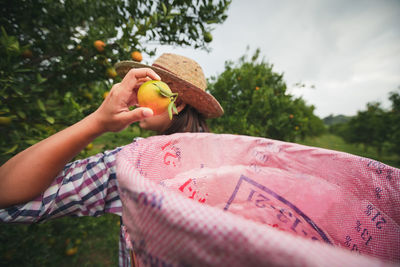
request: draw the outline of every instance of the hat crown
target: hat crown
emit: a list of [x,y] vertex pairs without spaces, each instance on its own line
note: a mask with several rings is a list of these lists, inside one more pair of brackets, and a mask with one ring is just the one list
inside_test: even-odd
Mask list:
[[203,71],[201,67],[198,63],[191,59],[186,57],[174,54],[168,53],[163,53],[153,64],[153,66],[161,68],[174,74],[180,78],[194,85],[200,89],[205,91],[207,84]]

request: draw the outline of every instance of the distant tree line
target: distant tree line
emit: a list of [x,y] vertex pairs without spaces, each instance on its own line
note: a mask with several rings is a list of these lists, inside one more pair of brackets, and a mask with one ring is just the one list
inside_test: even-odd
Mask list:
[[381,102],[376,102],[368,103],[365,110],[358,111],[357,115],[348,119],[343,122],[334,124],[330,126],[330,131],[342,137],[346,142],[363,145],[366,151],[370,147],[375,148],[379,156],[381,154],[383,149],[386,148],[390,151],[400,156],[400,86],[397,90],[393,91],[389,94],[389,99],[391,102],[391,107],[388,111],[381,107]]

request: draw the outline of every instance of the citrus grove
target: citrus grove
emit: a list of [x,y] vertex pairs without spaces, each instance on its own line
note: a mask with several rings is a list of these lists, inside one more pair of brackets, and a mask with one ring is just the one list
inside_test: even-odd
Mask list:
[[0,129],[1,134],[0,145],[0,161],[2,162],[23,149],[81,119],[95,110],[106,96],[112,85],[120,80],[113,66],[117,61],[131,59],[139,62],[154,55],[157,50],[148,48],[148,44],[169,44],[209,50],[208,44],[212,39],[211,33],[213,26],[224,22],[227,17],[226,13],[230,2],[226,0],[210,1],[202,1],[182,0],[178,1],[144,0],[105,0],[101,1],[67,0],[63,1],[49,0],[28,0],[26,1],[1,1],[0,6]]

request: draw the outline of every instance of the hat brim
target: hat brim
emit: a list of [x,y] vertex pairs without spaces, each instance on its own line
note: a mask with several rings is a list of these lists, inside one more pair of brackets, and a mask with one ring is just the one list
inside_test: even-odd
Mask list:
[[193,107],[207,118],[215,118],[223,115],[224,111],[219,103],[212,95],[207,92],[184,80],[178,77],[174,74],[163,69],[159,68],[155,66],[151,66],[143,64],[133,61],[122,61],[115,64],[116,71],[121,78],[124,78],[131,68],[150,68],[156,72],[160,76],[162,81],[166,83],[170,86],[171,91],[178,93],[178,97],[185,103]]

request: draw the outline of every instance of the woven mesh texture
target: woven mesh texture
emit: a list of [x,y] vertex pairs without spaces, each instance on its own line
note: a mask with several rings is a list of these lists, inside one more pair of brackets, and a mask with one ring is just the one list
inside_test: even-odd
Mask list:
[[400,182],[400,170],[369,159],[334,151],[267,139],[234,135],[219,135],[204,133],[188,134],[152,137],[140,140],[124,148],[117,156],[117,174],[123,206],[123,220],[127,227],[134,252],[141,266],[155,264],[177,266],[375,266],[395,265],[400,263]]

